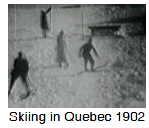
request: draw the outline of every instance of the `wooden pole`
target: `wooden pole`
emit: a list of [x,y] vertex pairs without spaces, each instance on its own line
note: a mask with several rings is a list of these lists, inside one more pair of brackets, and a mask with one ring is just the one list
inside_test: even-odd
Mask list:
[[84,18],[83,20],[84,16],[83,18],[83,12],[82,14],[82,37],[84,40]]
[[52,9],[50,12],[50,32],[52,29],[51,27],[52,23],[52,18],[51,13]]

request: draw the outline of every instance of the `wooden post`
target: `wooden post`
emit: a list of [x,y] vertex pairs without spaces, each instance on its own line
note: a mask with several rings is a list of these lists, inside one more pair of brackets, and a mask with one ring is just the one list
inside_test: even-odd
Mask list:
[[52,17],[51,13],[52,9],[50,12],[50,32],[52,29],[51,27],[52,23]]
[[82,37],[84,40],[84,20],[83,17],[84,19],[83,15],[83,11],[82,13]]

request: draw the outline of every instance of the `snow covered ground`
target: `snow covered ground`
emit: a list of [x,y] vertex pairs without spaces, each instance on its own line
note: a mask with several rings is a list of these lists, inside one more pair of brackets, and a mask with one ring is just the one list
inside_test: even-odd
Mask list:
[[[14,49],[16,50],[12,50],[13,44],[14,46],[16,42],[9,44],[9,49],[10,47],[9,54],[9,63],[10,67],[12,67],[13,59],[14,58],[10,56],[15,56],[20,49],[24,52],[30,63],[30,71],[29,75],[31,84],[33,88],[33,91],[35,91],[35,95],[28,98],[28,99],[25,100],[30,102],[26,103],[25,102],[25,101],[20,102],[20,106],[18,100],[20,93],[21,90],[23,90],[22,86],[19,80],[18,81],[15,86],[15,87],[12,92],[11,96],[14,96],[9,99],[9,105],[12,107],[16,107],[19,105],[20,107],[25,104],[26,106],[23,107],[93,107],[93,106],[90,102],[97,102],[94,93],[96,91],[98,84],[97,84],[99,80],[98,81],[100,74],[98,73],[87,73],[77,74],[84,70],[84,64],[83,59],[78,57],[78,53],[80,46],[86,41],[69,39],[67,41],[68,48],[70,53],[73,57],[73,61],[69,55],[68,58],[69,65],[68,69],[60,69],[57,64],[55,60],[56,60],[56,51],[55,53],[56,40],[54,40],[49,38],[47,39],[43,39],[35,40],[28,42],[29,41],[20,42],[20,46],[16,45],[18,46]],[[99,59],[96,65],[96,66],[100,66],[98,62],[100,61]],[[95,78],[97,79],[92,79]]]
[[[46,39],[42,39],[27,41],[13,42],[9,42],[9,72],[13,62],[14,56],[16,56],[18,51],[21,50],[25,53],[26,56],[29,61],[30,66],[29,79],[30,77],[29,83],[32,90],[35,94],[22,101],[20,100],[20,96],[25,93],[23,86],[19,78],[13,89],[8,102],[10,107],[76,107],[95,107],[99,108],[104,107],[145,107],[145,101],[141,101],[129,98],[124,101],[113,80],[113,71],[111,67],[112,62],[115,60],[119,53],[114,52],[111,48],[110,41],[102,42],[101,39],[94,39],[94,44],[96,47],[101,58],[97,59],[93,53],[93,55],[96,62],[95,67],[97,71],[96,73],[90,72],[84,72],[84,63],[83,58],[79,58],[78,55],[79,48],[87,41],[79,39],[71,38],[67,38],[67,44],[71,58],[68,53],[68,57],[69,67],[65,69],[60,69],[56,61],[56,53],[55,49],[56,45],[56,39],[52,38],[48,38]],[[120,76],[116,76],[118,80]],[[74,60],[72,60],[72,55],[73,57]],[[99,40],[99,44],[97,40]],[[10,81],[10,75],[9,78]]]

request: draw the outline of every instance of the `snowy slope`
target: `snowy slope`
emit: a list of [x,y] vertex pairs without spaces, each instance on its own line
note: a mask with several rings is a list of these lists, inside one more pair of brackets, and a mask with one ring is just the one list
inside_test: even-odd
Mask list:
[[[29,83],[32,90],[35,94],[22,101],[18,98],[25,93],[24,89],[20,80],[18,79],[12,91],[11,95],[9,99],[9,107],[99,107],[144,107],[144,103],[141,101],[137,101],[133,100],[131,105],[127,104],[133,99],[129,99],[124,102],[120,95],[121,94],[117,89],[114,83],[113,78],[113,71],[111,68],[112,59],[115,60],[117,53],[111,50],[110,49],[110,41],[105,42],[103,39],[103,43],[100,39],[94,39],[94,44],[98,50],[98,52],[101,58],[99,60],[93,55],[96,61],[95,69],[96,68],[98,72],[93,73],[91,72],[84,73],[84,63],[83,58],[79,58],[78,55],[79,48],[87,41],[79,39],[71,38],[67,38],[67,44],[71,58],[68,54],[68,59],[69,65],[68,69],[60,69],[56,62],[56,53],[55,49],[56,45],[56,39],[52,38],[45,39],[41,39],[29,41],[20,41],[16,47],[14,51],[13,49],[17,42],[12,42],[9,46],[10,51],[9,52],[9,68],[10,70],[13,62],[13,57],[17,55],[17,51],[22,50],[25,54],[29,61],[30,65],[30,69],[29,76],[30,78]],[[71,59],[72,55],[75,62]]]

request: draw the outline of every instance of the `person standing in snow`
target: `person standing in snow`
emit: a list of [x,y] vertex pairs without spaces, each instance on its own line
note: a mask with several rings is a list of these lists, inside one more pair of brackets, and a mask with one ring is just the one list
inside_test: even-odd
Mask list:
[[85,67],[85,71],[88,71],[87,66],[87,65],[88,60],[91,64],[91,71],[95,71],[94,68],[95,61],[94,60],[91,54],[90,55],[91,50],[93,50],[98,58],[99,58],[99,56],[92,43],[92,38],[90,38],[88,42],[89,43],[84,44],[80,49],[79,57],[80,55],[80,57],[83,56],[84,60]]
[[20,77],[22,81],[25,86],[27,93],[27,95],[23,98],[27,98],[30,94],[30,90],[28,86],[27,79],[29,68],[28,62],[27,59],[22,57],[23,55],[24,54],[20,51],[18,54],[18,56],[15,60],[13,66],[13,68],[11,72],[11,77],[10,88],[8,92],[8,96],[10,95],[11,91],[16,80]]
[[65,34],[63,30],[61,30],[59,35],[57,37],[57,49],[56,47],[57,53],[57,60],[59,64],[60,68],[62,68],[62,63],[65,63],[67,68],[69,65],[67,61],[66,54],[66,47],[67,49],[66,40]]
[[49,30],[47,19],[47,16],[48,12],[52,11],[51,10],[51,6],[45,13],[42,9],[41,12],[40,20],[41,18],[40,24],[42,31],[43,37],[46,38],[47,37],[47,33]]

